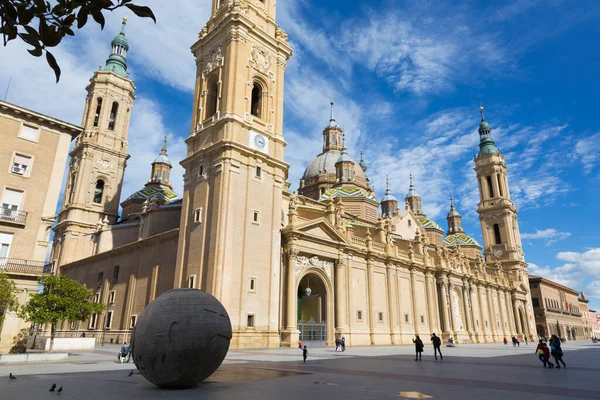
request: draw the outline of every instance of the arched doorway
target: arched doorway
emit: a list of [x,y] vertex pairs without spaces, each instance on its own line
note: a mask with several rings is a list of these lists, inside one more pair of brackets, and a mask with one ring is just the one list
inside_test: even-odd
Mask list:
[[326,285],[322,278],[317,273],[308,273],[303,276],[298,285],[297,300],[298,307],[297,310],[298,330],[301,332],[299,338],[304,344],[308,343],[313,347],[326,345],[328,340],[328,323],[330,319],[329,300]]

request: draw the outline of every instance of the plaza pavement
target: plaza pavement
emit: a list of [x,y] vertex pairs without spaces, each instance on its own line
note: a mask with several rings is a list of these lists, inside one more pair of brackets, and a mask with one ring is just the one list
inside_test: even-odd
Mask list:
[[[193,389],[176,391],[161,390],[150,384],[139,374],[126,377],[135,365],[115,363],[119,345],[97,346],[95,351],[72,354],[67,361],[14,364],[0,364],[0,399],[43,399],[58,395],[47,392],[52,383],[65,387],[60,399],[190,399],[194,398],[211,399],[404,399],[411,398],[456,399],[572,399],[600,399],[600,344],[594,344],[589,341],[567,342],[564,347],[567,368],[558,370],[543,369],[534,352],[535,343],[515,348],[501,344],[459,345],[453,348],[443,347],[444,361],[433,361],[431,345],[427,342],[422,363],[414,361],[413,346],[382,346],[348,347],[345,353],[334,352],[332,348],[309,348],[309,358],[306,364],[302,363],[300,349],[232,349],[220,369],[205,383]],[[15,382],[8,379],[9,372],[19,378]]]

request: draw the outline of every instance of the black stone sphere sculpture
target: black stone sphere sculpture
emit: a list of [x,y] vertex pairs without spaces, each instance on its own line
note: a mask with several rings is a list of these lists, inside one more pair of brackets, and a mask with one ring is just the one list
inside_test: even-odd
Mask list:
[[207,378],[217,370],[227,354],[232,336],[232,329],[229,317],[223,305],[212,295],[196,289],[174,289],[163,294],[149,304],[139,317],[132,336],[131,347],[133,360],[140,373],[150,382],[162,388],[184,389],[193,387]]

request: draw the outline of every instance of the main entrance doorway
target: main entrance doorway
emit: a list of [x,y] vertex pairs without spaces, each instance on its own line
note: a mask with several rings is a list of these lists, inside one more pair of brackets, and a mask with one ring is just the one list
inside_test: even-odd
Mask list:
[[300,333],[299,340],[304,344],[310,347],[315,347],[325,346],[327,342],[327,293],[325,285],[321,277],[313,273],[309,273],[302,278],[298,286],[297,301],[298,307],[297,311],[298,329]]

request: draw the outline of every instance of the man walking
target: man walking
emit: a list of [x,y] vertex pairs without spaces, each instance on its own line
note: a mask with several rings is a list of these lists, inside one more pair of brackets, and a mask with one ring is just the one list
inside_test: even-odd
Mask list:
[[439,351],[440,359],[443,360],[443,356],[441,352],[441,339],[434,333],[433,332],[431,339],[433,345],[434,351],[434,356],[437,361],[437,354]]

